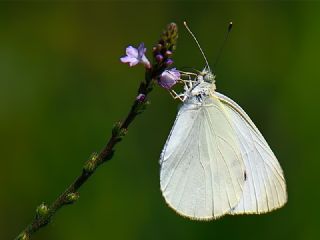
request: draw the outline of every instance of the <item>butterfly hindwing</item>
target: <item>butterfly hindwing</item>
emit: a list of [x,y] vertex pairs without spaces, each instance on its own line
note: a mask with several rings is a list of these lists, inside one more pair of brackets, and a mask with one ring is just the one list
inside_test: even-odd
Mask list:
[[220,99],[231,121],[240,145],[241,153],[246,169],[246,181],[244,186],[243,197],[239,203],[231,212],[231,214],[254,213],[264,213],[283,206],[287,200],[286,185],[282,169],[277,159],[264,138],[260,132],[248,116],[241,107],[229,98],[221,94],[216,92],[216,96]]

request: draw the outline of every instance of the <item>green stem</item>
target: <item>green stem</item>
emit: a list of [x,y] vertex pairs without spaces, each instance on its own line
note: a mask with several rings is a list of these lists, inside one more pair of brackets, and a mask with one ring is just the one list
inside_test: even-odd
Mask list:
[[[98,154],[93,154],[83,167],[82,172],[64,192],[56,198],[56,200],[49,206],[42,204],[37,208],[36,215],[32,222],[16,237],[16,240],[29,240],[32,234],[33,234],[43,227],[47,225],[58,210],[65,205],[74,203],[79,197],[78,191],[82,185],[86,182],[99,166],[111,159],[112,159],[115,145],[124,137],[127,132],[129,126],[136,116],[145,110],[148,103],[146,100],[147,96],[153,89],[153,79],[156,79],[167,68],[166,61],[171,54],[175,49],[176,42],[178,35],[176,23],[170,23],[162,34],[158,44],[153,49],[154,59],[158,54],[162,54],[164,58],[162,62],[158,62],[156,61],[150,69],[146,69],[145,77],[145,81],[141,82],[138,90],[138,94],[145,94],[145,99],[136,99],[133,104],[125,120],[115,125],[112,130],[112,134],[104,149]],[[172,52],[168,55],[168,51]]]
[[[115,145],[117,144],[126,133],[129,126],[136,116],[144,110],[147,103],[145,99],[144,101],[135,100],[132,106],[130,111],[124,121],[115,125],[113,129],[112,134],[107,144],[99,154],[93,154],[91,158],[87,161],[83,168],[82,172],[64,192],[59,196],[56,199],[48,208],[43,204],[38,207],[36,216],[32,222],[14,239],[19,240],[26,240],[30,239],[31,235],[36,232],[41,228],[47,225],[58,210],[65,205],[70,204],[77,200],[78,196],[77,190],[86,182],[99,166],[111,159],[112,159]],[[146,97],[152,89],[152,81],[151,74],[147,71],[145,82],[142,82],[139,87],[139,92],[143,91]]]

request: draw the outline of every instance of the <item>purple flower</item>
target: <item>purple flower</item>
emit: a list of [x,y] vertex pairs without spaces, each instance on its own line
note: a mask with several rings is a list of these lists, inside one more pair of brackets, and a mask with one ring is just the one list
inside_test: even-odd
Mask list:
[[142,43],[137,47],[139,48],[135,48],[131,46],[128,46],[126,49],[126,56],[120,58],[121,62],[124,63],[128,63],[130,67],[137,65],[138,63],[142,63],[146,68],[150,68],[151,66],[149,61],[145,55],[146,49],[144,46],[144,43]]
[[139,94],[136,98],[137,101],[142,102],[144,101],[146,97],[145,94]]
[[177,82],[180,78],[180,72],[175,68],[173,68],[169,70],[165,70],[158,79],[158,84],[162,87],[166,89],[169,89],[173,87]]

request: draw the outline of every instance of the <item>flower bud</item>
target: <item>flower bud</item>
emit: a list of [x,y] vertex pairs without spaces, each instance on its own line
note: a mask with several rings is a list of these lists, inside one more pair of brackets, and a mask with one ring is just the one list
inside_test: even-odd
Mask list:
[[79,198],[79,193],[75,192],[74,193],[70,193],[66,195],[65,202],[67,204],[71,204],[78,200]]
[[163,58],[164,58],[163,55],[159,54],[157,54],[155,58],[158,63],[162,62]]
[[140,103],[144,101],[146,97],[145,94],[139,94],[136,98],[136,100],[140,102]]
[[36,212],[36,218],[41,218],[45,216],[49,213],[49,209],[47,205],[44,203],[42,203],[37,207]]
[[168,50],[165,52],[165,54],[167,57],[172,55],[172,51]]
[[83,170],[88,173],[90,173],[94,171],[96,167],[96,161],[98,157],[98,154],[94,152],[95,153],[92,153],[90,157],[84,165]]
[[173,60],[169,58],[166,60],[166,65],[169,66],[173,64]]
[[20,240],[29,240],[29,238],[27,234],[27,233],[24,232],[22,233],[15,239]]

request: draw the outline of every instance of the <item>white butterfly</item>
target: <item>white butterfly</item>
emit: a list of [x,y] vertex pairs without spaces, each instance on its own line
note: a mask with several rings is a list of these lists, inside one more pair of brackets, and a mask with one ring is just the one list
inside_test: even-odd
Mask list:
[[185,83],[185,93],[177,96],[184,102],[178,113],[175,122],[162,152],[160,160],[161,169],[160,174],[160,180],[161,190],[168,205],[178,213],[191,219],[204,220],[215,219],[227,214],[258,214],[268,212],[283,206],[287,202],[286,184],[281,167],[275,156],[262,135],[243,109],[231,99],[216,91],[214,76],[208,67],[192,81]]

